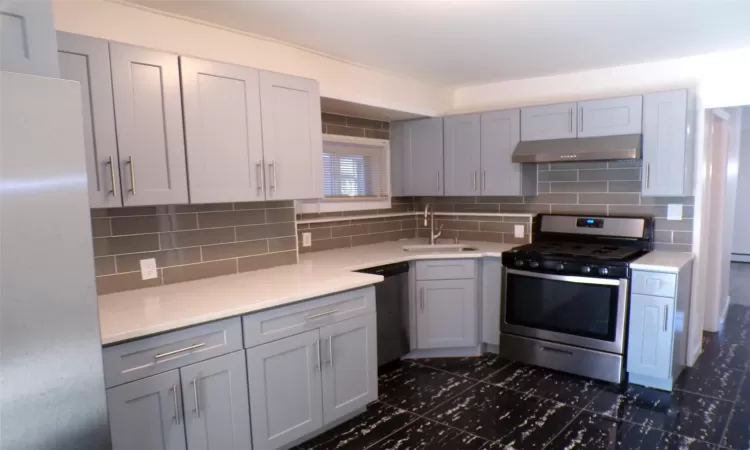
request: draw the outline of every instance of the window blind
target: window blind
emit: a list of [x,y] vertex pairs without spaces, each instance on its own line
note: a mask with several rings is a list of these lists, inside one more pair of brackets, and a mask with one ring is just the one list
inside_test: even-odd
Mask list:
[[383,146],[328,141],[324,141],[323,148],[323,159],[324,193],[326,198],[379,198],[388,197],[388,173],[387,152]]

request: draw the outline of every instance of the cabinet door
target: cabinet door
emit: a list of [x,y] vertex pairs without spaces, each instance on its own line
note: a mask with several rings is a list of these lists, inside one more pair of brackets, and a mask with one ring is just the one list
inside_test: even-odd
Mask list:
[[481,314],[482,320],[482,341],[489,344],[499,345],[500,329],[500,312],[502,277],[501,278],[502,265],[501,260],[497,258],[485,258],[482,262],[482,310]]
[[253,450],[266,450],[277,449],[318,429],[323,425],[321,374],[321,345],[318,329],[247,349],[247,363],[252,421]]
[[431,118],[405,122],[404,138],[405,142],[404,149],[404,163],[405,195],[412,196],[430,196],[443,195],[443,118]]
[[524,165],[511,162],[513,152],[520,141],[520,109],[494,111],[481,114],[481,195],[504,196],[535,195],[537,179],[536,172],[536,165]]
[[184,402],[188,450],[246,450],[251,448],[249,404],[245,358],[243,351],[233,353],[184,367],[180,369]]
[[390,127],[390,166],[391,196],[401,196],[405,195],[404,165],[404,153],[405,139],[404,141],[405,127],[404,122],[391,122]]
[[543,140],[563,138],[575,138],[577,135],[577,104],[574,102],[551,105],[523,108],[521,110],[521,140],[526,141]]
[[60,77],[57,53],[57,45],[51,0],[7,0],[0,3],[0,70],[56,78]]
[[118,386],[107,390],[107,398],[111,429],[113,450],[185,450],[186,446],[182,407],[182,396],[178,370],[168,372]]
[[578,102],[578,137],[589,137],[634,134],[641,134],[643,96],[636,96]]
[[191,203],[234,202],[266,199],[263,187],[263,156],[258,71],[255,69],[190,58],[180,57],[180,70],[182,85],[188,176]]
[[691,172],[692,165],[687,156],[687,90],[665,92],[643,95],[643,177],[642,194],[648,196],[678,196],[691,195],[692,191]]
[[631,294],[627,366],[627,372],[659,378],[669,378],[672,364],[672,347],[674,304],[675,299],[671,298]]
[[377,399],[377,338],[375,313],[366,315],[329,325],[320,329],[320,336],[323,347],[324,362],[323,377],[323,416],[325,425],[366,406],[369,403]]
[[124,206],[171,204],[188,203],[188,197],[178,59],[175,55],[110,42],[110,54],[117,129],[117,137],[120,159],[120,174],[122,181]]
[[106,208],[122,206],[119,172],[119,163],[115,127],[114,108],[110,67],[109,43],[104,40],[62,32],[57,35],[60,74],[62,78],[79,82],[81,87],[84,142],[89,190],[89,203],[92,208]]
[[477,344],[477,319],[475,279],[467,280],[443,280],[423,281],[417,282],[417,326],[418,348],[423,349],[473,346]]
[[318,81],[270,72],[260,72],[260,86],[263,145],[266,168],[266,197],[270,200],[281,200],[323,198],[323,190],[322,133],[319,86]]
[[444,149],[445,195],[454,196],[472,196],[479,195],[480,189],[480,114],[456,116],[444,118]]

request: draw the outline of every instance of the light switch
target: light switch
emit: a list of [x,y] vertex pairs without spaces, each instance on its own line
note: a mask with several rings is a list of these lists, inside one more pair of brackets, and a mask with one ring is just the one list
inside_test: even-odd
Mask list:
[[305,247],[310,247],[311,245],[311,233],[309,232],[304,232],[306,233],[302,233],[302,246]]
[[667,204],[667,220],[683,220],[683,205],[679,204]]
[[525,228],[523,224],[518,224],[514,226],[514,236],[517,238],[524,238]]
[[158,277],[158,273],[155,258],[151,258],[145,259],[140,260],[140,268],[141,272],[142,280],[154,279]]

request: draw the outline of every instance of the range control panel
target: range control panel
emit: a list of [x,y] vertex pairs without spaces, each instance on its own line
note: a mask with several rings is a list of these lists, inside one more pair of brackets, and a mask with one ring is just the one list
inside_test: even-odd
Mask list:
[[534,272],[549,273],[563,275],[592,277],[603,278],[629,278],[628,265],[599,263],[595,264],[590,264],[572,261],[548,259],[541,260],[524,258],[508,254],[502,256],[503,266],[513,269]]

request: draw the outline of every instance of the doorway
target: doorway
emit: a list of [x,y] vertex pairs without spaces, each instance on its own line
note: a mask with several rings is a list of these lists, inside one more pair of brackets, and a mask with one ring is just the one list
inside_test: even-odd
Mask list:
[[735,199],[733,215],[733,229],[730,252],[729,289],[730,304],[736,304],[750,307],[750,106],[742,108],[742,113],[739,137],[739,151],[736,168],[729,167],[728,172],[736,172],[736,181]]

